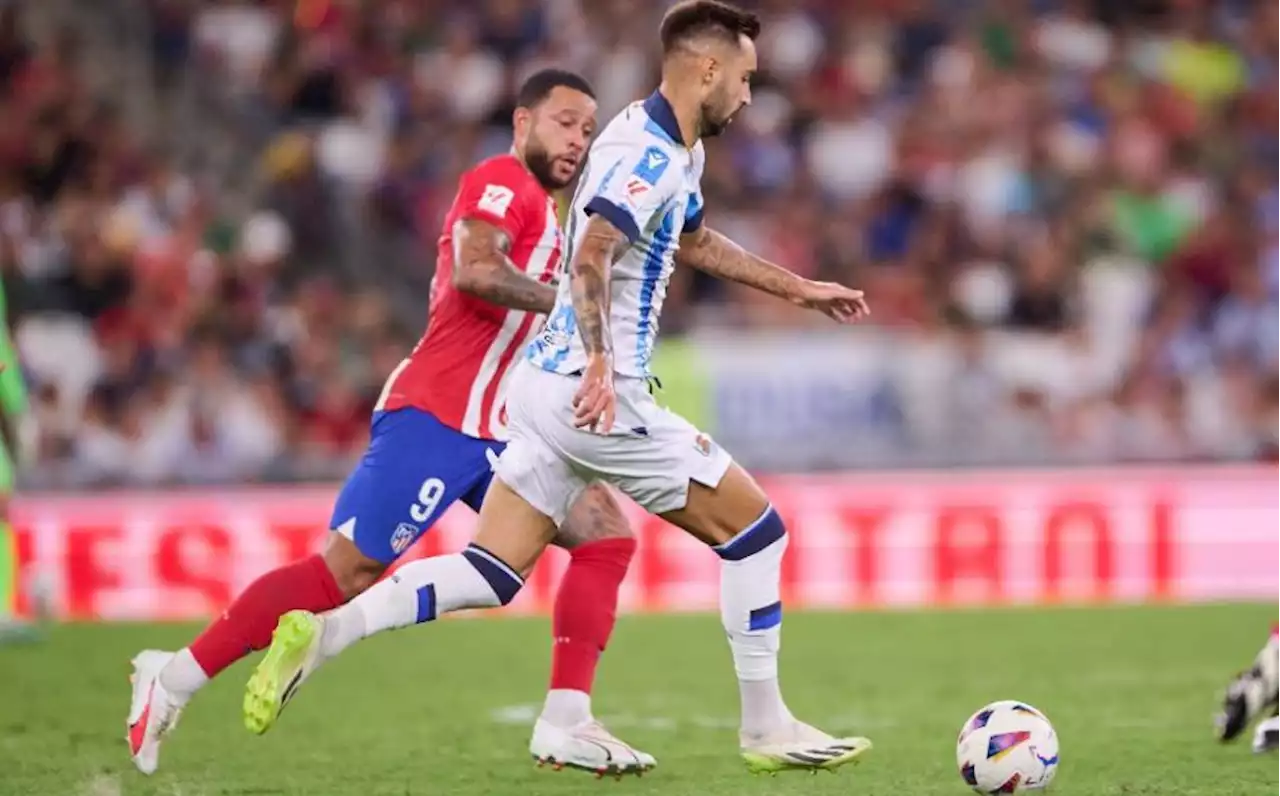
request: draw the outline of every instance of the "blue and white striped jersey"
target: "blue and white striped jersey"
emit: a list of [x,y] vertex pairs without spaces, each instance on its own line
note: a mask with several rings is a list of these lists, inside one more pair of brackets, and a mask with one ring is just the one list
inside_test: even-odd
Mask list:
[[[625,233],[631,246],[611,270],[611,327],[615,356],[615,370],[620,376],[649,377],[649,365],[680,236],[697,230],[701,226],[703,205],[700,184],[705,162],[704,148],[700,141],[691,148],[684,145],[674,114],[665,97],[655,91],[647,100],[629,105],[604,128],[593,144],[570,211],[566,233],[571,250],[562,258],[567,269],[590,215],[601,215]],[[569,277],[560,278],[556,304],[541,334],[528,347],[526,357],[543,370],[571,375],[585,367],[586,355],[579,335],[571,298]]]

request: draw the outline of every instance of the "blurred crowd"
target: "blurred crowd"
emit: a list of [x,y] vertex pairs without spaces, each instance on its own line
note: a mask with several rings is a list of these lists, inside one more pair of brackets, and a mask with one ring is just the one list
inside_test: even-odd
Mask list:
[[[459,174],[478,159],[507,149],[513,90],[529,72],[550,64],[581,70],[595,83],[602,120],[651,90],[657,79],[656,23],[668,3],[651,0],[141,0],[93,9],[144,35],[124,48],[84,20],[83,2],[55,0],[0,10],[0,255],[11,325],[32,394],[20,462],[30,486],[204,482],[333,477],[359,455],[380,383],[422,330],[436,234]],[[969,433],[931,435],[926,459],[946,466],[990,437],[1050,439],[1036,454],[1046,461],[1274,459],[1277,427],[1277,4],[1263,0],[762,0],[761,69],[752,105],[710,149],[705,184],[709,224],[805,276],[846,281],[868,290],[877,327],[894,330],[901,347],[947,345],[950,377],[933,393],[949,408],[943,425]],[[664,331],[809,329],[813,320],[774,300],[679,272],[664,314]],[[1011,339],[1050,340],[1070,363],[1043,356],[1038,367],[1070,371],[1069,379],[1004,379],[988,353]],[[94,80],[109,64],[137,60],[130,79]]]

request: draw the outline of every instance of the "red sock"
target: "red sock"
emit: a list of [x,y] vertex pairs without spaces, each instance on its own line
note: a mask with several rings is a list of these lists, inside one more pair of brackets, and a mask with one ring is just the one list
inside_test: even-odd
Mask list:
[[279,617],[291,610],[326,611],[346,602],[339,587],[321,555],[315,555],[264,574],[248,586],[219,618],[209,625],[189,647],[193,657],[206,674],[211,678],[250,653],[268,646]]
[[570,563],[560,584],[553,612],[553,650],[550,688],[573,690],[591,693],[598,661],[609,640],[615,623],[619,589],[636,548],[636,540],[629,538],[615,538],[588,543],[572,551]]

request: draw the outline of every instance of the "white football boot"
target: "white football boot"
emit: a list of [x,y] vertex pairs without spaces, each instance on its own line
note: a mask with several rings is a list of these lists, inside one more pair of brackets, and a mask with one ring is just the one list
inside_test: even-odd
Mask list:
[[144,774],[150,775],[157,769],[161,741],[177,724],[183,706],[160,685],[159,674],[175,653],[155,650],[145,650],[132,659],[133,672],[130,678],[132,685],[132,699],[127,721],[127,739],[134,764]]
[[560,728],[540,718],[535,724],[529,750],[539,766],[549,765],[558,770],[568,767],[595,773],[598,778],[608,775],[620,777],[624,774],[641,775],[656,766],[656,760],[652,755],[636,749],[611,734],[597,720],[589,720],[569,729]]
[[1270,708],[1274,708],[1280,700],[1280,644],[1274,631],[1265,645],[1257,655],[1251,668],[1238,674],[1229,685],[1224,696],[1221,709],[1215,720],[1217,735],[1221,741],[1228,742],[1240,735],[1245,729]]
[[1260,754],[1277,750],[1280,745],[1280,716],[1274,716],[1258,724],[1252,746],[1253,751]]
[[741,755],[752,773],[776,773],[790,770],[831,771],[857,760],[861,755],[872,747],[871,741],[862,737],[836,738],[795,719],[779,731],[763,736],[750,736],[740,732]]

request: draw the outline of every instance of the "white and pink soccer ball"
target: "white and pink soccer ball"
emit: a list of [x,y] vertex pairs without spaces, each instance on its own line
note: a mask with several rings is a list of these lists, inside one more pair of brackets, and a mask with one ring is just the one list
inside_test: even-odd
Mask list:
[[1043,713],[1026,703],[1010,700],[990,703],[972,715],[961,728],[957,743],[957,763],[964,781],[977,792],[984,794],[1016,794],[1045,788],[1053,780],[1057,770],[1059,758],[1058,740],[1054,729]]

